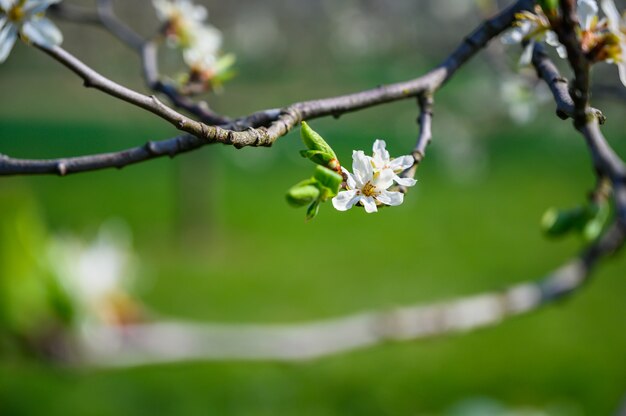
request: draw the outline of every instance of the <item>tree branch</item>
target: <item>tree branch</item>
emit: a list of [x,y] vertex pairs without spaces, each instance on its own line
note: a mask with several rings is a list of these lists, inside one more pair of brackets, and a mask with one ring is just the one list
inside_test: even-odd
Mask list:
[[[276,110],[264,110],[222,126],[211,126],[192,120],[166,106],[155,97],[148,97],[114,83],[87,66],[61,48],[41,49],[65,65],[82,78],[87,86],[91,86],[153,113],[193,136],[166,140],[165,144],[169,149],[171,140],[183,141],[182,151],[166,154],[173,156],[183,151],[195,149],[204,144],[221,143],[237,147],[254,146],[270,146],[279,138],[285,135],[302,121],[329,116],[337,117],[343,114],[404,99],[416,97],[426,92],[432,94],[451,78],[455,72],[491,40],[511,25],[516,13],[532,8],[533,0],[520,0],[499,14],[481,24],[441,65],[419,78],[342,96],[296,103],[282,109],[278,115]],[[133,159],[132,164],[162,156],[142,154],[139,147],[115,153],[41,161],[16,159],[5,156],[0,162],[0,175],[55,174],[61,172],[53,166],[63,164],[67,167],[71,166],[77,170],[65,169],[66,174],[106,168],[124,166],[128,153],[143,155],[143,159]],[[261,127],[244,129],[248,123],[261,121]],[[106,9],[106,1],[100,7]]]

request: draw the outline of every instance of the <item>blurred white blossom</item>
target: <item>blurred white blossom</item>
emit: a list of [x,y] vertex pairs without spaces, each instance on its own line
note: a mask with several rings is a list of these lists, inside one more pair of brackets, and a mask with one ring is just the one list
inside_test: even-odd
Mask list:
[[78,312],[79,321],[95,321],[108,324],[122,324],[136,318],[137,307],[129,294],[132,285],[137,263],[131,247],[131,238],[129,230],[121,223],[107,223],[101,227],[95,239],[89,244],[75,237],[58,237],[52,240],[48,252],[51,268],[64,288],[73,300]]
[[233,54],[221,54],[223,36],[220,30],[206,22],[208,11],[204,6],[196,5],[189,0],[153,0],[153,4],[157,12],[157,17],[165,23],[163,31],[168,43],[172,47],[182,49],[183,59],[191,71],[182,77],[183,83],[197,85],[204,89],[212,89],[219,86],[234,74],[230,70],[236,59]]
[[24,41],[34,43],[40,46],[49,48],[61,44],[63,39],[62,33],[52,22],[43,15],[46,10],[51,4],[57,3],[61,0],[0,0],[0,63],[4,62],[10,53],[18,37],[22,38]]

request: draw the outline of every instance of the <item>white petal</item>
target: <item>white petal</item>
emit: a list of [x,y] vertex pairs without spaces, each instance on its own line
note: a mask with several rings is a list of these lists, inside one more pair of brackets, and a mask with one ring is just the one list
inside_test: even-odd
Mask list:
[[390,162],[389,166],[394,172],[399,173],[403,171],[412,167],[414,163],[414,157],[407,155],[406,156],[402,156],[394,159]]
[[167,0],[152,0],[153,7],[154,7],[157,14],[158,19],[162,21],[168,20],[170,11],[171,9],[171,5],[169,1]]
[[390,157],[389,153],[386,149],[386,144],[384,140],[378,139],[373,143],[373,160],[376,167],[382,169],[389,161]]
[[583,29],[586,30],[590,30],[593,23],[598,14],[598,6],[595,0],[578,0],[578,5],[577,9],[579,20]]
[[332,203],[335,208],[340,211],[346,211],[351,208],[362,198],[358,195],[358,191],[354,190],[350,190],[346,191],[339,192],[337,196],[332,199]]
[[366,212],[368,213],[372,213],[377,212],[377,208],[376,203],[373,197],[362,197],[361,196],[360,201],[364,207]]
[[385,170],[378,171],[374,177],[372,183],[376,188],[377,193],[387,189],[393,185],[395,174],[392,169],[383,169]]
[[0,7],[6,11],[7,10],[11,8],[14,4],[14,1],[16,0],[0,0]]
[[514,44],[518,44],[523,41],[525,36],[529,34],[533,30],[534,24],[527,20],[525,20],[517,23],[519,24],[504,32],[501,38],[502,43],[510,45]]
[[608,20],[609,29],[615,33],[620,33],[620,28],[621,16],[613,0],[601,0],[601,7]]
[[42,13],[51,5],[59,2],[62,0],[28,0],[23,7],[24,12],[28,15],[32,16],[37,14]]
[[11,24],[7,24],[0,32],[0,63],[2,63],[6,60],[14,45],[17,38],[17,28]]
[[397,206],[402,204],[404,199],[404,194],[400,192],[385,191],[375,198],[380,202],[387,205],[392,206]]
[[207,8],[201,5],[196,5],[195,7],[194,5],[192,16],[189,17],[200,22],[204,21],[208,16],[208,12]]
[[394,181],[398,184],[402,186],[409,187],[414,186],[417,182],[415,179],[411,178],[403,178],[398,176],[394,176]]
[[521,43],[522,39],[523,39],[523,35],[517,26],[513,28],[509,29],[502,34],[501,37],[501,42],[506,45],[512,45]]
[[622,62],[617,63],[619,74],[620,79],[623,85],[626,86],[626,61]]
[[0,29],[1,31],[5,24],[6,22],[7,24],[8,18],[5,16],[0,16]]
[[566,47],[562,45],[561,45],[557,47],[556,51],[560,58],[564,59],[568,58],[566,57],[568,56]]
[[548,31],[545,35],[546,39],[545,39],[547,44],[551,46],[556,47],[560,46],[561,44],[556,33],[552,31]]
[[520,58],[519,65],[522,66],[527,66],[531,64],[534,50],[534,42],[531,41],[526,47],[523,52]]
[[372,180],[373,176],[373,170],[370,158],[365,155],[363,151],[353,151],[353,171],[356,182],[357,187],[361,188],[368,182]]
[[354,177],[346,168],[342,166],[341,168],[343,173],[345,174],[347,178],[346,182],[349,189],[356,189],[357,187],[357,185]]
[[21,32],[29,41],[41,46],[48,48],[61,44],[63,40],[62,32],[47,18],[41,18],[24,23]]

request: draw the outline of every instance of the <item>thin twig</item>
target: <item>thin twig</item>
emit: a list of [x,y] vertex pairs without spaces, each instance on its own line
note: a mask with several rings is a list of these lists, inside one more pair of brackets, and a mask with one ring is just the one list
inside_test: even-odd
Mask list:
[[115,16],[113,5],[111,0],[97,0],[97,12],[101,23],[104,27],[121,41],[139,54],[145,42],[144,39]]

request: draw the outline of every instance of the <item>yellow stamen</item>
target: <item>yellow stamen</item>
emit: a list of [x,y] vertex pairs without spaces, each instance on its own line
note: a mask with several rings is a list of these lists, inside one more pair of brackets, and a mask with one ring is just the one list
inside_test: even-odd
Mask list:
[[10,21],[14,22],[18,22],[22,20],[24,18],[25,14],[21,4],[22,3],[24,2],[20,2],[20,4],[17,5],[8,10],[7,16],[9,20]]
[[377,194],[376,189],[376,188],[371,182],[367,182],[361,191],[363,195],[368,197],[373,196]]

